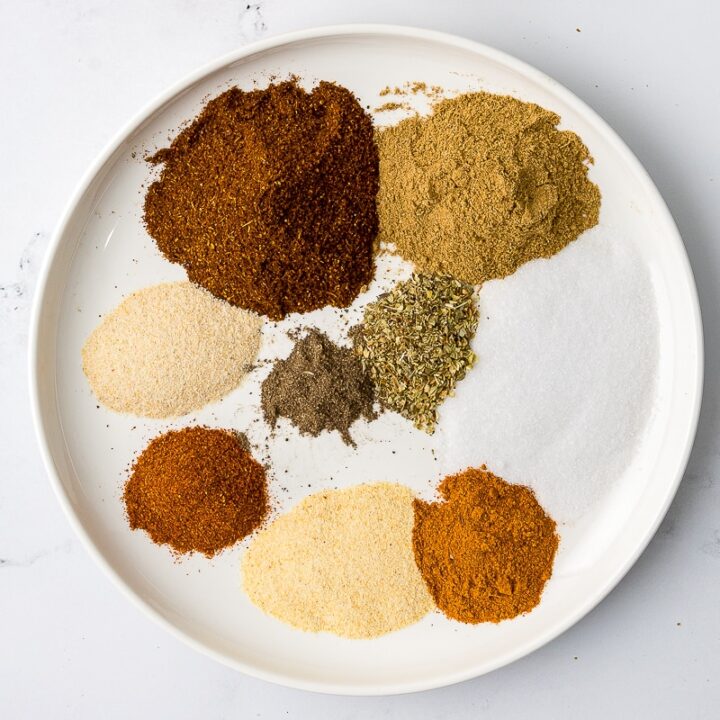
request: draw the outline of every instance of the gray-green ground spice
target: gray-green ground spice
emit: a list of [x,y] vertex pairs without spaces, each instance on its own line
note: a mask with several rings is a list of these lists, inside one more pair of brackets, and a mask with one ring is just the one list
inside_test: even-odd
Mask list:
[[325,431],[337,430],[346,444],[355,445],[348,431],[352,424],[361,417],[371,420],[377,416],[373,408],[374,392],[372,384],[361,363],[351,349],[338,346],[322,333],[312,328],[307,335],[298,341],[287,359],[278,361],[262,386],[261,399],[264,417],[274,427],[279,416],[287,417],[301,433],[316,436]]
[[471,286],[447,276],[416,274],[368,306],[365,311],[363,323],[352,331],[355,349],[376,387],[377,398],[384,407],[396,411],[413,422],[420,429],[433,434],[437,418],[436,411],[441,402],[454,391],[456,383],[463,378],[476,359],[470,345],[477,326],[478,314]]

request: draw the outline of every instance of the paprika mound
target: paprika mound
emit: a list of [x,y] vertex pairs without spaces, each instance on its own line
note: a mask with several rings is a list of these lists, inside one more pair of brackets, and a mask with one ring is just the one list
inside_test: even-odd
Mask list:
[[258,527],[266,517],[269,507],[264,467],[252,457],[243,438],[229,431],[202,427],[189,427],[176,431],[169,431],[153,439],[135,462],[123,496],[130,528],[145,530],[156,544],[168,544],[175,553],[200,552],[209,557],[245,537]]
[[438,489],[445,502],[429,503],[416,499],[414,505],[413,547],[416,561],[425,582],[438,607],[447,617],[467,623],[499,622],[530,611],[539,603],[545,584],[551,575],[558,542],[555,522],[543,511],[530,488],[505,482],[483,466],[444,478]]
[[378,191],[379,163],[371,119],[349,89],[324,81],[308,93],[293,80],[274,84],[263,90],[246,91],[234,87],[210,101],[198,116],[171,144],[148,159],[152,164],[165,164],[158,180],[151,185],[145,198],[144,219],[148,231],[167,260],[184,265],[190,279],[224,300],[277,320],[292,312],[306,312],[327,306],[348,307],[373,275],[373,243],[379,227],[375,199]]

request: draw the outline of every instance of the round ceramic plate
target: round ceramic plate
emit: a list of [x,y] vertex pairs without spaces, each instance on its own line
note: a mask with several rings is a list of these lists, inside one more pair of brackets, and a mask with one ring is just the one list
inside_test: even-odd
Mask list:
[[[252,675],[300,688],[350,694],[375,694],[414,691],[450,684],[493,670],[536,649],[575,623],[612,589],[648,543],[674,496],[690,451],[698,418],[702,379],[702,332],[695,287],[683,245],[666,207],[647,174],[615,133],[591,110],[552,79],[506,55],[468,40],[427,31],[394,27],[354,26],[305,31],[260,42],[213,63],[164,94],[130,123],[90,169],[58,228],[39,287],[32,330],[31,370],[34,411],[41,447],[55,490],[73,525],[100,564],[141,608],[188,643],[227,664]],[[195,116],[205,100],[234,84],[247,89],[294,73],[308,86],[320,79],[335,81],[353,90],[364,105],[373,110],[388,98],[380,90],[418,80],[456,92],[477,88],[511,94],[558,112],[564,127],[579,133],[595,159],[590,175],[604,194],[600,227],[615,233],[639,260],[643,277],[630,275],[623,287],[652,287],[652,311],[658,330],[651,352],[658,356],[653,394],[631,455],[625,456],[611,489],[600,495],[582,517],[561,523],[561,550],[540,606],[527,615],[498,625],[461,626],[434,612],[416,625],[374,640],[356,641],[297,631],[260,612],[241,590],[239,564],[243,543],[212,560],[193,556],[178,563],[141,533],[128,530],[120,497],[128,465],[151,437],[169,427],[197,422],[252,431],[250,439],[261,445],[265,433],[274,465],[270,483],[279,511],[288,508],[309,491],[373,480],[407,482],[425,494],[453,464],[452,456],[433,466],[431,439],[426,442],[392,413],[359,430],[357,451],[333,437],[299,438],[283,425],[272,438],[266,426],[251,419],[258,381],[252,378],[223,401],[174,422],[148,421],[99,409],[81,371],[80,349],[91,328],[127,294],[146,285],[184,277],[182,269],[163,260],[142,225],[142,195],[153,172],[143,160],[147,152],[166,145],[181,123]],[[545,266],[549,271],[592,241],[582,237]],[[265,355],[283,355],[288,349],[266,329]],[[331,310],[312,314],[307,323],[331,327],[338,314]],[[623,388],[608,377],[608,403],[624,403]],[[598,280],[613,268],[596,267]],[[553,292],[572,291],[561,281]],[[387,113],[377,113],[383,123],[393,120]]]

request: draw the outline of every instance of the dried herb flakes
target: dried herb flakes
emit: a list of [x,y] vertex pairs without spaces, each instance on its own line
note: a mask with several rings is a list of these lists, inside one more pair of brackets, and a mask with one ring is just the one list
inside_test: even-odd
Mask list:
[[437,408],[445,398],[453,393],[456,384],[475,362],[475,355],[470,346],[477,326],[478,314],[473,295],[473,287],[448,276],[416,274],[365,308],[364,322],[353,331],[354,347],[376,388],[377,399],[386,407],[413,421],[416,427],[429,433],[434,433]]

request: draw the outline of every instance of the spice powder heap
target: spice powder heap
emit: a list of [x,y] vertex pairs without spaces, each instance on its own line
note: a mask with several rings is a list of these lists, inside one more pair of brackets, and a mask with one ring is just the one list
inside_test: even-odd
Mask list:
[[96,397],[112,410],[155,418],[183,415],[220,399],[239,385],[251,368],[259,350],[262,319],[255,314],[228,305],[188,281],[162,284],[142,289],[125,298],[90,335],[82,349],[83,370]]
[[377,229],[378,156],[371,119],[348,89],[323,81],[309,93],[292,80],[257,90],[230,89],[208,103],[197,119],[180,133],[168,148],[159,151],[148,161],[164,164],[159,180],[153,183],[146,194],[144,216],[147,229],[166,258],[185,267],[189,278],[229,302],[277,320],[292,312],[306,312],[329,305],[347,307],[373,276],[372,248]]
[[478,323],[478,314],[474,300],[472,287],[450,277],[414,274],[410,279],[397,285],[393,290],[366,307],[362,324],[351,330],[355,349],[376,387],[377,398],[384,407],[395,411],[414,422],[417,428],[434,433],[437,406],[452,393],[457,382],[462,379],[476,360],[470,344]]
[[379,242],[388,243],[423,272],[447,273],[473,285],[506,276],[531,259],[552,256],[599,221],[600,191],[588,178],[589,151],[575,133],[556,129],[561,117],[539,106],[506,96],[477,92],[438,102],[429,118],[412,117],[376,133],[380,156],[380,188],[378,199],[380,218]]
[[265,612],[300,629],[315,632],[326,631],[346,638],[372,638],[397,630],[418,621],[433,608],[433,603],[415,564],[412,551],[413,495],[409,488],[385,482],[317,493],[308,497],[286,515],[281,516],[256,536],[242,560],[243,585],[251,600]]
[[555,523],[544,511],[529,488],[507,483],[483,467],[446,477],[438,488],[445,502],[429,503],[415,499],[415,522],[413,532],[413,546],[418,567],[439,609],[448,617],[465,623],[498,622],[531,611],[539,602],[546,582],[550,578],[558,542]]
[[191,427],[176,431],[169,431],[153,439],[136,460],[123,494],[130,528],[145,530],[156,544],[168,544],[175,553],[199,552],[209,557],[247,536],[262,523],[269,510],[265,471],[249,452],[244,438],[226,430],[201,427]]
[[338,346],[317,330],[311,329],[308,334],[297,342],[288,358],[277,362],[262,386],[261,401],[265,419],[274,427],[279,416],[288,417],[302,434],[317,436],[322,432],[337,430],[348,445],[355,445],[348,431],[352,424],[361,417],[371,420],[377,416],[373,408],[374,389],[358,358],[351,349]]

